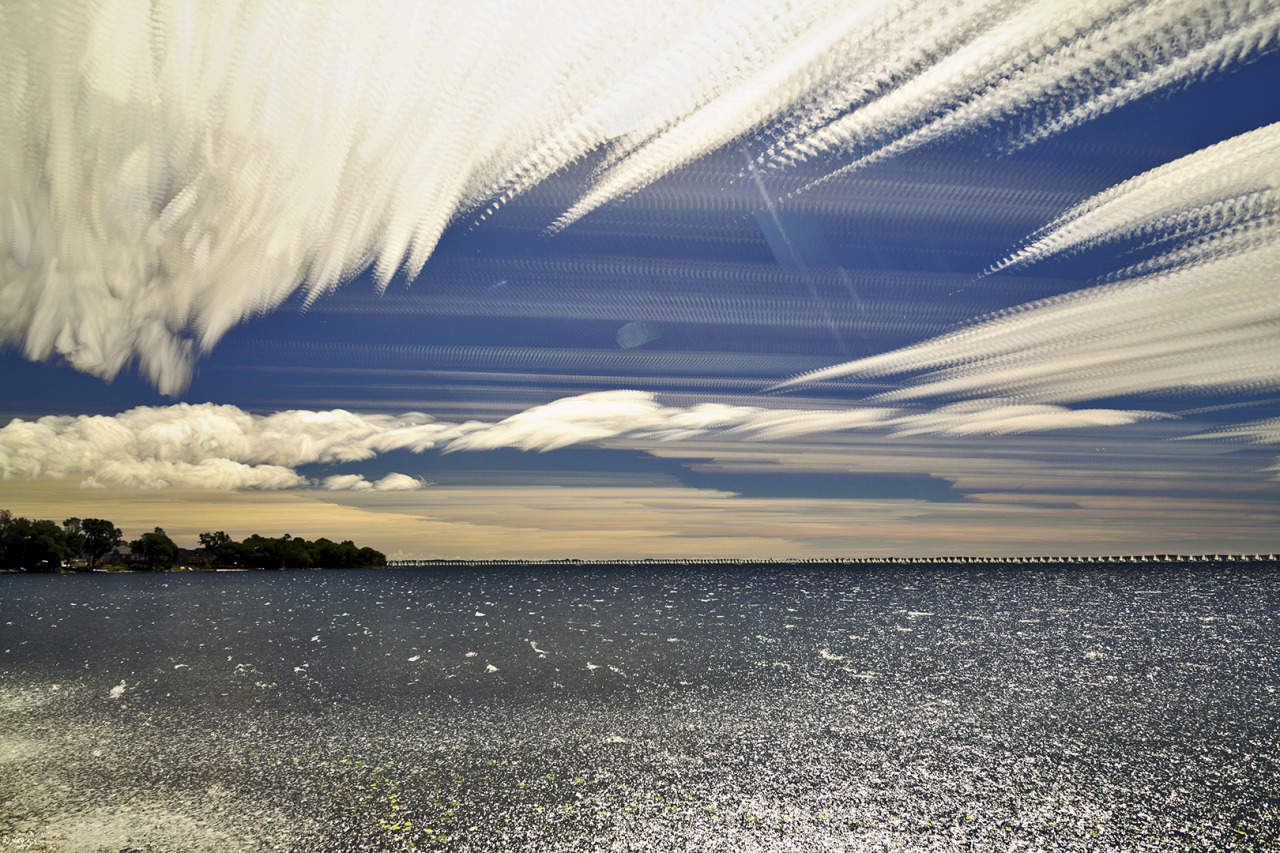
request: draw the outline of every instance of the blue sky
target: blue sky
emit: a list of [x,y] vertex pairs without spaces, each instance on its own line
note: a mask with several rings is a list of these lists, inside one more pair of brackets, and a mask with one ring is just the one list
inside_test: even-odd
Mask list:
[[[610,16],[565,2],[525,22],[498,8],[358,11],[343,4],[195,4],[188,21],[177,5],[156,4],[151,18],[105,2],[50,21],[18,11],[0,27],[4,45],[7,248],[0,288],[0,506],[35,517],[104,516],[141,531],[159,523],[183,541],[203,530],[348,536],[401,556],[777,556],[1275,551],[1280,355],[1275,294],[1280,190],[1279,12],[1230,4],[1085,4],[1069,19],[1052,3],[682,5]],[[539,52],[527,46],[542,27],[564,36]]]

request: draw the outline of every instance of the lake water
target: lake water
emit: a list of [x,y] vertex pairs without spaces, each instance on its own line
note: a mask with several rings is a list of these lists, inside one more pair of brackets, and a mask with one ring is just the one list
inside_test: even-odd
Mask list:
[[74,851],[639,850],[1280,850],[1280,573],[1275,566],[1027,567],[672,567],[660,565],[425,569],[329,572],[0,576],[0,850]]

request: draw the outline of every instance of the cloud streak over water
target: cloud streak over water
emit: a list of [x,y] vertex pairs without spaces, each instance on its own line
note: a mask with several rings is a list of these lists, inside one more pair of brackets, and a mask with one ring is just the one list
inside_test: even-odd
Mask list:
[[300,289],[315,298],[370,267],[383,286],[399,271],[416,276],[450,223],[481,217],[575,163],[595,166],[588,183],[548,225],[555,231],[737,140],[765,171],[832,156],[831,173],[1017,117],[1012,148],[1073,126],[1140,96],[1274,49],[1280,16],[1273,4],[1147,2],[1017,2],[787,3],[764,0],[750,4],[558,2],[539,7],[498,3],[417,4],[356,2],[135,3],[128,0],[8,4],[0,14],[0,147],[8,167],[0,175],[0,343],[20,346],[33,361],[59,356],[80,370],[109,379],[132,362],[165,394],[186,388],[194,360],[245,318],[270,311]]

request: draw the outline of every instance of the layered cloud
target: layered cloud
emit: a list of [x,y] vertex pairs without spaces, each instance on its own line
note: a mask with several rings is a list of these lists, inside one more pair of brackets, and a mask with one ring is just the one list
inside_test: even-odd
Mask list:
[[1190,439],[1211,439],[1240,441],[1255,444],[1280,444],[1280,417],[1257,420],[1245,423],[1219,427],[1203,433],[1186,437]]
[[[1192,440],[1202,439],[1236,441],[1259,445],[1271,445],[1280,444],[1280,417],[1262,419],[1244,423],[1219,427],[1185,438]],[[1266,470],[1273,475],[1274,479],[1280,480],[1280,456]]]
[[1168,240],[1172,236],[1213,236],[1218,252],[1229,248],[1221,243],[1226,237],[1239,235],[1254,239],[1274,239],[1280,210],[1280,122],[1232,138],[1149,171],[1093,197],[1067,211],[1037,233],[1024,248],[992,267],[991,271],[1027,265],[1060,253],[1082,250],[1100,243],[1145,233]]
[[1280,241],[1184,268],[1092,288],[1010,310],[994,318],[908,348],[811,372],[784,383],[780,388],[838,377],[912,374],[899,389],[878,396],[882,401],[1002,396],[1055,404],[1136,394],[1256,390],[1280,387],[1280,339],[1274,333],[1280,310],[1273,288],[1280,273]]
[[662,442],[713,437],[756,442],[783,440],[838,432],[867,430],[896,435],[989,435],[1127,424],[1166,416],[1151,412],[1110,410],[1076,410],[1050,405],[1014,405],[998,400],[976,401],[925,412],[903,407],[862,407],[846,409],[792,409],[705,403],[689,407],[663,405],[649,392],[613,391],[586,394],[535,407],[492,424],[468,423],[459,426],[466,433],[442,446],[445,452],[507,448],[542,451],[618,438]]
[[638,444],[713,436],[742,441],[767,441],[851,430],[901,434],[989,435],[1126,424],[1155,417],[1154,413],[1004,405],[994,401],[947,407],[928,413],[892,408],[840,410],[784,410],[708,403],[689,407],[663,405],[647,392],[613,391],[563,399],[493,422],[442,423],[423,415],[359,415],[344,411],[288,411],[266,416],[252,415],[233,406],[207,404],[136,408],[114,416],[48,416],[33,422],[16,419],[0,430],[0,479],[78,479],[87,487],[249,489],[319,488],[342,491],[396,491],[422,488],[421,480],[395,473],[372,482],[358,473],[336,473],[315,482],[297,471],[303,465],[357,463],[391,451],[477,451],[507,448],[541,451],[624,438]]
[[1155,255],[1119,273],[1117,281],[1013,308],[914,346],[809,372],[775,386],[781,388],[842,377],[904,377],[900,388],[877,396],[885,402],[930,398],[1014,397],[1031,402],[1067,403],[1135,394],[1256,391],[1280,387],[1280,339],[1274,332],[1280,313],[1274,285],[1280,275],[1280,187],[1275,166],[1280,157],[1280,125],[1271,125],[1184,157],[1123,183],[1078,205],[993,269],[1028,264],[1056,254],[1091,247],[1116,238],[1141,236],[1163,247]]
[[746,138],[754,160],[767,170],[829,155],[851,165],[1001,121],[1018,130],[1014,145],[1061,130],[1144,94],[1274,48],[1280,13],[1271,3],[1094,0],[1064,10],[1060,2],[906,0],[852,5],[834,0],[716,4],[675,0],[654,4],[569,0],[550,4],[369,2],[81,0],[9,4],[0,17],[0,230],[7,248],[0,262],[0,344],[15,344],[36,361],[57,355],[82,370],[110,379],[132,361],[164,393],[183,390],[195,358],[246,316],[271,310],[301,287],[315,297],[371,266],[384,286],[399,269],[416,276],[447,226],[462,216],[483,218],[509,200],[587,156],[598,163],[590,184],[552,225],[558,229],[734,140]]

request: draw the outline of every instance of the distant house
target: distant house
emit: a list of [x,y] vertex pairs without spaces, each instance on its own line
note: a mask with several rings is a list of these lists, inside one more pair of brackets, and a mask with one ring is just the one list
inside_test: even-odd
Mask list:
[[122,543],[118,545],[111,551],[104,555],[101,561],[101,565],[127,565],[134,562],[134,555],[132,549],[127,545]]
[[180,566],[186,566],[194,569],[203,570],[212,566],[213,560],[208,550],[203,548],[189,549],[180,547],[176,556],[176,564]]

